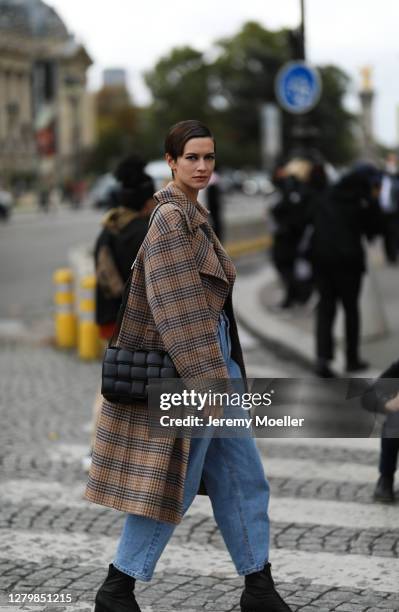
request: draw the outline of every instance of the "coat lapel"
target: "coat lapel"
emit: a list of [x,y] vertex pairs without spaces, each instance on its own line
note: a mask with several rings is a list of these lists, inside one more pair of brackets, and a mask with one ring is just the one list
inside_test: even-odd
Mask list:
[[216,251],[207,231],[207,227],[203,225],[199,227],[193,242],[193,246],[196,253],[196,260],[197,260],[200,273],[215,277],[221,280],[225,283],[229,285],[230,283],[220,262]]
[[166,187],[154,194],[154,199],[159,203],[163,203],[172,202],[182,208],[186,213],[190,223],[190,230],[193,234],[193,247],[198,265],[199,272],[206,275],[215,277],[222,281],[227,285],[231,284],[235,278],[234,266],[221,245],[210,228],[208,221],[209,211],[199,203],[195,203],[188,199],[186,195],[171,182]]
[[186,213],[190,222],[190,231],[193,232],[203,223],[207,222],[209,211],[199,203],[195,203],[188,199],[186,195],[171,182],[164,188],[154,194],[154,198],[157,203],[165,203],[169,202],[180,206]]

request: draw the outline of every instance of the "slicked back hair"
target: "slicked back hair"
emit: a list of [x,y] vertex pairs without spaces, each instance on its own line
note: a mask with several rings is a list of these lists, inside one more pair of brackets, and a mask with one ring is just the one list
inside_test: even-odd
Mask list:
[[169,154],[174,160],[183,155],[185,145],[190,139],[197,138],[211,138],[216,145],[215,140],[209,128],[199,121],[195,120],[186,120],[177,123],[170,128],[165,140],[165,153]]

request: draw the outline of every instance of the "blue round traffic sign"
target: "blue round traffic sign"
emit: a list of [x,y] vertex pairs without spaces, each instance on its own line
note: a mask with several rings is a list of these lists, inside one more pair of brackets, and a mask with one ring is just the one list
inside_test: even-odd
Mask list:
[[299,61],[286,63],[279,71],[276,77],[275,86],[276,95],[279,103],[286,111],[296,114],[306,113],[315,107],[320,98],[322,89],[320,76],[317,70],[305,62]]

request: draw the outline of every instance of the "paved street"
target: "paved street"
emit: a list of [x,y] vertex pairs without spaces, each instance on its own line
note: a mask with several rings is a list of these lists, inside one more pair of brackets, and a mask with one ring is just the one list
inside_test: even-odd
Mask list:
[[27,322],[50,315],[53,295],[52,276],[55,269],[67,265],[67,256],[68,250],[84,242],[92,244],[98,232],[101,213],[93,211],[77,211],[63,210],[59,212],[15,214],[8,224],[0,225],[0,258],[2,262],[0,274],[0,281],[2,288],[6,287],[8,291],[2,291],[0,302],[0,319],[22,319]]
[[[100,223],[103,212],[87,209],[79,211],[64,209],[47,213],[15,213],[8,224],[0,224],[0,283],[3,289],[0,301],[0,319],[22,319],[30,322],[49,315],[51,311],[53,294],[52,275],[56,268],[68,265],[67,252],[81,244],[94,245],[95,237],[99,233]],[[227,240],[245,239],[258,236],[265,232],[264,212],[265,204],[262,198],[251,198],[234,194],[225,198],[224,217],[227,228]],[[261,218],[262,224],[258,225]]]
[[[86,476],[79,462],[87,450],[87,434],[91,405],[99,375],[99,364],[80,364],[71,353],[56,352],[53,348],[4,343],[0,352],[2,406],[1,410],[0,451],[2,503],[0,513],[0,587],[3,591],[2,609],[8,610],[6,593],[71,593],[74,603],[56,609],[90,611],[93,596],[113,555],[123,519],[120,513],[90,504],[82,499]],[[271,484],[272,560],[278,585],[294,610],[385,611],[399,609],[399,544],[398,507],[376,506],[370,502],[376,471],[378,440],[280,440],[259,440],[266,472]],[[144,611],[191,610],[229,611],[237,609],[242,580],[237,578],[213,519],[208,499],[197,498],[187,517],[177,530],[161,561],[154,582],[138,585],[139,600]],[[260,358],[265,352],[252,337],[243,334],[250,374],[261,365]],[[270,371],[283,373],[282,362],[273,361]],[[290,374],[300,376],[300,370],[293,363],[288,368]],[[54,610],[49,604],[39,609]]]
[[[122,514],[87,502],[82,497],[86,479],[80,460],[87,452],[91,405],[99,380],[99,363],[80,363],[72,353],[59,352],[42,343],[2,340],[0,347],[0,494],[0,610],[92,611],[94,595],[113,556],[123,520]],[[295,611],[382,612],[399,611],[399,507],[372,504],[371,497],[377,473],[378,439],[259,439],[263,461],[271,486],[271,559],[278,588]],[[237,610],[243,580],[237,577],[213,519],[208,498],[197,498],[163,555],[153,582],[138,584],[137,592],[142,612],[197,611],[225,612]],[[66,225],[51,219],[16,220],[14,225],[1,228],[1,239],[6,238],[11,258],[2,273],[2,316],[9,317],[6,304],[21,303],[20,318],[30,317],[30,296],[23,293],[14,273],[25,268],[29,272],[21,278],[36,297],[32,307],[38,320],[52,291],[46,288],[52,266],[62,263],[62,249],[96,234],[98,217],[89,211],[75,218],[71,212]],[[242,329],[241,334],[249,376],[304,376],[309,374],[301,365],[286,360],[284,353],[272,351]],[[72,595],[72,604],[9,605],[11,594],[38,593]],[[239,274],[262,264],[260,258],[238,263]],[[49,238],[48,224],[53,223],[59,229]]]

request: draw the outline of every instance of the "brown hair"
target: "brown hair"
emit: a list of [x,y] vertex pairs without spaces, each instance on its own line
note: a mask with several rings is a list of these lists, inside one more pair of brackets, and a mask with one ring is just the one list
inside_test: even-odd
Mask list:
[[202,123],[196,120],[186,120],[177,123],[170,128],[165,140],[165,153],[169,154],[174,160],[183,154],[185,145],[190,139],[206,137],[211,138],[215,145],[215,139],[209,128]]

